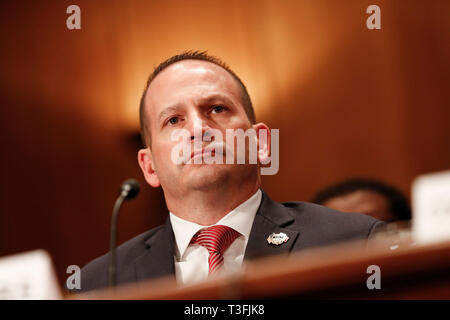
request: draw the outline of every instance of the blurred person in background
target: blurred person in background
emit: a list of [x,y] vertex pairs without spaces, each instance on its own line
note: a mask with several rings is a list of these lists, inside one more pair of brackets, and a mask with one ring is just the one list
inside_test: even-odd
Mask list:
[[327,187],[323,189],[313,198],[312,202],[337,210],[345,212],[355,212],[368,215],[385,222],[395,222],[399,221],[408,222],[411,218],[411,210],[409,202],[403,193],[396,188],[392,186],[376,180],[360,178],[352,178]]

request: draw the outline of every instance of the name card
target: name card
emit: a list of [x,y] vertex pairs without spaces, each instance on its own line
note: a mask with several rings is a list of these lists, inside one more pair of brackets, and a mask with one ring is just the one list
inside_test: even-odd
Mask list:
[[0,258],[0,300],[11,299],[31,300],[52,299],[62,299],[62,296],[53,267],[51,259],[48,253],[43,250],[32,251]]
[[413,210],[412,229],[412,234],[416,243],[426,243],[444,241],[450,240],[450,170],[438,173],[428,174],[420,176],[414,180],[412,188],[412,206]]

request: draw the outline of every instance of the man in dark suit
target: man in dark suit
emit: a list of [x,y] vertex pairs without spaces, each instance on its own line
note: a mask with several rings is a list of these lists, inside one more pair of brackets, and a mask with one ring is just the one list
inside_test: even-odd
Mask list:
[[[208,156],[224,161],[226,152],[236,149],[227,141],[216,141],[218,136],[225,136],[226,130],[263,131],[268,132],[269,128],[263,123],[256,123],[251,100],[244,85],[237,75],[218,59],[201,52],[187,52],[168,59],[156,68],[149,79],[141,100],[140,115],[142,134],[146,147],[138,152],[138,161],[148,184],[154,187],[162,187],[169,213],[166,223],[134,238],[121,245],[117,250],[117,280],[118,284],[133,282],[171,275],[181,284],[198,282],[213,276],[238,271],[248,259],[294,251],[356,238],[368,238],[382,222],[364,215],[343,213],[317,205],[302,202],[278,203],[273,201],[260,189],[261,183],[260,170],[269,157],[270,135],[264,141],[259,134],[250,139],[256,139],[258,163],[246,162],[238,165],[236,152],[232,153],[234,163],[217,161],[213,163],[197,162]],[[81,286],[83,291],[107,287],[108,254],[88,263],[81,271]],[[180,143],[173,137],[176,131],[188,132],[183,146],[194,146],[194,151],[188,153],[188,161],[176,161],[179,153],[173,151]],[[245,151],[250,159],[251,148],[245,144]],[[214,143],[222,148],[207,149]]]

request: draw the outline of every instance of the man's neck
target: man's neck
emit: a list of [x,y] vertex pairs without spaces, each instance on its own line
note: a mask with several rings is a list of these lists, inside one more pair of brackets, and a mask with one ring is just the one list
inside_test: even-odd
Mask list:
[[202,225],[212,225],[216,223],[228,213],[250,198],[260,188],[260,182],[258,181],[255,183],[232,188],[224,188],[219,190],[207,191],[192,191],[187,196],[181,197],[173,201],[166,196],[166,201],[170,212],[183,219]]

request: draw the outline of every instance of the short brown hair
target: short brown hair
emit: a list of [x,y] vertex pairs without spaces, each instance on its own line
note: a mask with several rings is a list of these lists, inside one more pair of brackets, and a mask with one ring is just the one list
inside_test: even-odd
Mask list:
[[140,100],[139,114],[140,118],[141,134],[142,143],[146,146],[147,144],[147,126],[145,120],[145,96],[150,85],[156,76],[169,66],[177,62],[184,60],[199,60],[213,63],[221,67],[231,74],[238,83],[242,90],[242,97],[244,109],[248,118],[252,124],[256,123],[255,115],[251,99],[244,84],[236,74],[222,61],[218,58],[207,54],[207,51],[185,51],[183,53],[173,56],[159,64],[150,75],[147,81],[144,91]]

